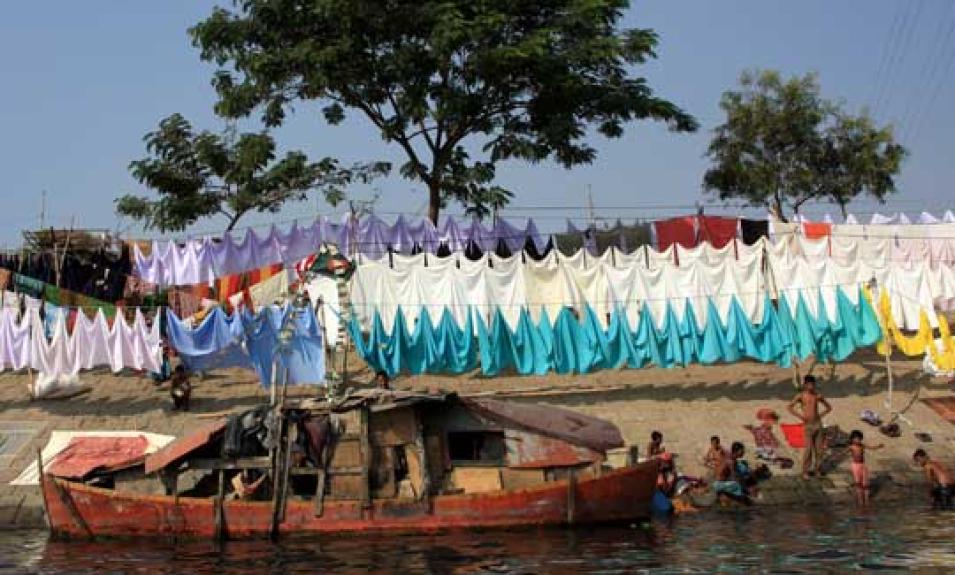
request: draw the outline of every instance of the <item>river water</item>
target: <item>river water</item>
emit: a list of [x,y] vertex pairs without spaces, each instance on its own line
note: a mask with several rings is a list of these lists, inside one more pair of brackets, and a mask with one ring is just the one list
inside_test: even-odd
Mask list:
[[208,573],[213,574],[320,573],[674,573],[753,572],[786,573],[846,572],[853,570],[909,571],[955,573],[955,514],[895,507],[861,513],[851,509],[755,509],[708,512],[652,521],[648,524],[636,526],[467,533],[427,536],[324,538],[292,538],[275,544],[264,541],[227,542],[220,549],[208,542],[175,543],[166,541],[51,542],[44,531],[0,532],[0,573]]

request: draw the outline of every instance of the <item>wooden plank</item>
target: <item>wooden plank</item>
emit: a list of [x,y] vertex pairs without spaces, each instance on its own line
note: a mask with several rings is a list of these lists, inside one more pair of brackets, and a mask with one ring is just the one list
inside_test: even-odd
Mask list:
[[330,464],[333,468],[360,467],[362,463],[361,440],[347,441],[336,440],[334,444],[333,451]]
[[369,421],[369,439],[372,444],[378,446],[399,446],[413,443],[416,435],[416,424],[414,412],[411,408],[401,408],[375,414]]
[[360,475],[365,472],[365,468],[362,466],[358,466],[354,467],[333,467],[329,469],[327,473],[330,475],[334,475],[338,476],[343,475]]
[[508,490],[522,489],[534,486],[539,486],[545,482],[545,473],[543,469],[537,468],[522,468],[518,469],[506,468],[502,470],[502,488]]
[[501,476],[500,467],[454,467],[451,476],[454,487],[463,489],[465,494],[474,493],[483,493],[501,490]]
[[196,459],[188,461],[188,468],[198,470],[234,470],[257,469],[270,469],[272,465],[269,457],[257,457],[255,458],[245,458],[225,460],[221,459]]

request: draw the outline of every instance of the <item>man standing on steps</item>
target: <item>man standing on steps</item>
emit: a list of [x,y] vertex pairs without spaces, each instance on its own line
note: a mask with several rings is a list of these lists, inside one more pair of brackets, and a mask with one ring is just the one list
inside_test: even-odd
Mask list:
[[[822,418],[832,411],[832,407],[823,396],[816,391],[816,381],[814,376],[808,374],[804,377],[802,391],[795,396],[788,406],[789,412],[803,421],[805,443],[803,461],[803,478],[808,479],[812,474],[821,473],[820,467],[822,460],[823,442],[824,438],[822,422]],[[801,408],[801,413],[795,409],[798,404]],[[820,412],[820,405],[825,410]]]

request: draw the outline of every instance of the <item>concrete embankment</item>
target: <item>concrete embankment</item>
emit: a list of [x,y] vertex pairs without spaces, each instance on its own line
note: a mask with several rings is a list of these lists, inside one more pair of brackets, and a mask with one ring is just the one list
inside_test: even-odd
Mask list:
[[[792,370],[750,362],[723,366],[607,371],[581,376],[506,377],[484,378],[477,376],[446,377],[430,376],[399,378],[395,387],[454,390],[464,394],[491,393],[518,401],[535,401],[568,408],[610,420],[619,426],[627,443],[639,446],[642,454],[653,429],[663,432],[667,449],[676,454],[680,472],[700,475],[710,435],[720,435],[725,446],[742,440],[753,463],[754,438],[743,426],[756,423],[756,411],[767,406],[781,415],[783,422],[794,420],[784,410],[795,392]],[[8,484],[32,461],[53,430],[139,430],[178,436],[206,420],[202,415],[241,410],[269,400],[250,372],[223,370],[196,382],[191,413],[171,412],[167,387],[155,387],[149,378],[98,373],[83,374],[83,380],[92,386],[92,392],[66,400],[31,401],[26,393],[27,374],[0,374],[0,432],[9,439],[0,451],[0,528],[43,527],[42,501],[37,487],[13,487]],[[845,430],[862,429],[869,444],[884,443],[885,448],[867,454],[874,487],[873,503],[911,497],[927,497],[919,470],[910,465],[912,451],[919,446],[946,462],[955,462],[955,428],[921,399],[952,396],[946,382],[923,376],[918,361],[894,361],[895,389],[892,399],[895,409],[905,408],[901,438],[889,438],[859,420],[862,409],[872,409],[886,417],[887,384],[882,357],[862,353],[834,367],[818,366],[813,370],[834,410],[825,422]],[[774,477],[762,486],[760,504],[851,504],[852,490],[847,461],[833,461],[833,468],[826,478],[803,481],[799,478],[800,451],[787,446],[777,427],[781,455],[797,462],[791,470],[772,467]],[[933,440],[926,444],[915,437],[914,432],[927,432]],[[291,396],[306,395],[315,390],[293,389]],[[369,381],[367,370],[356,375],[357,381]]]

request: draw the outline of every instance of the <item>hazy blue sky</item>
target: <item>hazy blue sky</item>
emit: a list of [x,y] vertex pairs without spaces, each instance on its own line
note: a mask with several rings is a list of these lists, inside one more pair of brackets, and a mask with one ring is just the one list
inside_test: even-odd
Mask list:
[[[900,139],[912,152],[901,173],[899,199],[886,208],[913,212],[952,208],[953,155],[955,52],[955,2],[948,0],[746,0],[647,0],[634,2],[624,25],[654,28],[660,34],[659,59],[640,69],[656,90],[697,116],[703,128],[695,135],[670,134],[659,124],[633,124],[620,140],[594,139],[601,154],[596,164],[571,171],[552,165],[505,164],[499,171],[500,181],[518,193],[514,206],[579,206],[568,215],[583,217],[589,185],[600,217],[657,217],[683,211],[677,207],[651,209],[638,206],[688,206],[701,197],[700,181],[707,164],[703,156],[712,128],[721,121],[718,99],[724,90],[735,85],[741,69],[768,66],[790,74],[819,71],[825,96],[842,99],[851,111],[868,106],[880,122],[895,122]],[[5,5],[0,24],[0,165],[3,173],[0,245],[18,246],[20,228],[35,226],[39,220],[41,190],[48,190],[46,225],[68,225],[73,216],[78,226],[118,229],[137,235],[135,226],[114,216],[113,198],[139,188],[126,169],[130,160],[143,156],[142,136],[168,114],[179,111],[201,128],[219,129],[223,125],[210,111],[215,96],[208,82],[212,69],[199,61],[185,30],[206,15],[216,2],[201,0],[90,0],[61,2],[12,2]],[[322,125],[313,106],[302,106],[278,135],[285,146],[302,148],[317,156],[329,154],[347,161],[386,158],[402,160],[357,118],[337,129]],[[378,183],[382,196],[378,210],[388,218],[391,212],[424,213],[426,195],[413,184],[396,177]],[[543,232],[562,228],[565,212],[551,209],[533,212]],[[332,209],[313,201],[270,219],[282,221]],[[193,231],[222,229],[223,222],[211,219]],[[239,225],[267,222],[271,217],[254,215]],[[872,202],[855,205],[855,212],[872,212]],[[504,213],[522,216],[532,212],[515,209]],[[356,189],[355,197],[369,196],[369,189]]]

